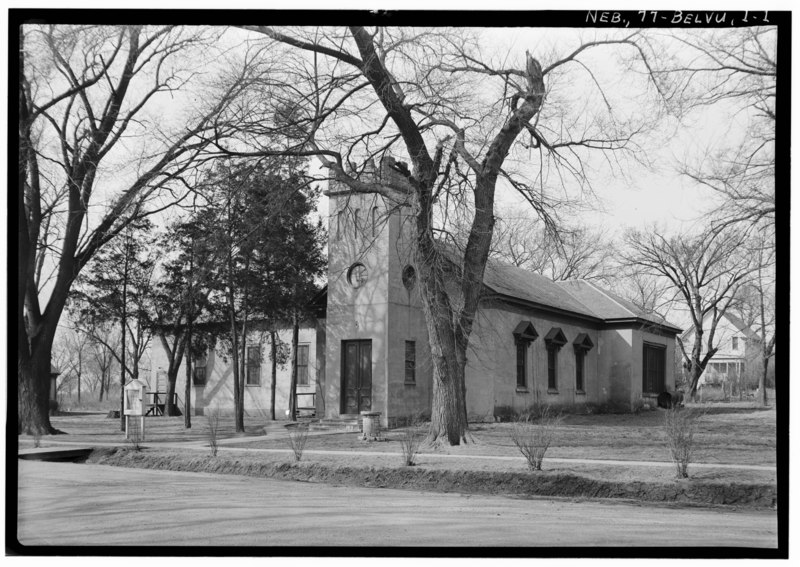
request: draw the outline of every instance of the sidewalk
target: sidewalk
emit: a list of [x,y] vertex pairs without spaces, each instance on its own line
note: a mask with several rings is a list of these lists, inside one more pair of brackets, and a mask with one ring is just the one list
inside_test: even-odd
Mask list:
[[[611,460],[547,457],[547,461],[555,463],[574,464],[582,464],[606,466],[671,467],[676,466],[672,461]],[[292,449],[236,448],[234,445],[253,442],[259,437],[247,437],[245,438],[231,438],[218,440],[218,446],[233,448],[238,451],[250,453],[292,454]],[[522,456],[461,455],[454,454],[419,453],[417,457],[428,459],[474,459],[504,461],[525,461]],[[185,450],[208,451],[208,443],[204,440],[183,442],[152,442],[144,441],[143,445],[155,448]],[[692,468],[746,470],[776,472],[776,466],[691,462]],[[397,452],[307,449],[303,453],[308,455],[361,456],[398,456]],[[47,439],[48,444],[86,447],[117,447],[126,445],[124,440],[117,442],[106,442],[84,443],[69,441],[60,441]],[[270,438],[289,436],[284,427],[269,430]],[[339,431],[311,431],[308,435],[327,435],[341,432]],[[44,447],[41,451],[48,450]]]

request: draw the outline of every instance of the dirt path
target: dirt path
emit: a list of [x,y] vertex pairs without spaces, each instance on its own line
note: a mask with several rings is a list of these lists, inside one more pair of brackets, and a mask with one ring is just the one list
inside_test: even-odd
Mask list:
[[[419,492],[406,490],[354,488],[209,474],[115,468],[93,465],[19,461],[19,540],[26,545],[98,545],[341,546],[676,546],[777,547],[777,514],[769,511],[732,511],[715,509],[655,507],[560,500],[536,500]],[[146,489],[151,493],[159,487],[168,487],[144,505],[140,499]]]

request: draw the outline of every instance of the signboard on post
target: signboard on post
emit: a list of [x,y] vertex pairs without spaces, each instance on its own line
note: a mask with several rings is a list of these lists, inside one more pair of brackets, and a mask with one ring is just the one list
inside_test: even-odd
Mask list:
[[[126,439],[130,439],[131,434],[135,434],[139,436],[139,441],[144,440],[145,432],[145,422],[146,404],[147,388],[145,384],[137,379],[132,379],[124,388],[125,393],[124,398],[124,409],[126,429]],[[132,417],[138,426],[132,429],[129,422]]]

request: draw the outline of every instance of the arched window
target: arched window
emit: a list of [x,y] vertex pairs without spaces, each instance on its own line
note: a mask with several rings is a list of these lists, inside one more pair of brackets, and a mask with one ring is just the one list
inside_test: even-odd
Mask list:
[[372,235],[373,237],[377,236],[378,230],[378,207],[376,206],[372,208],[371,222],[372,220]]
[[355,209],[354,214],[354,236],[358,237],[359,233],[359,219],[360,211],[359,209]]

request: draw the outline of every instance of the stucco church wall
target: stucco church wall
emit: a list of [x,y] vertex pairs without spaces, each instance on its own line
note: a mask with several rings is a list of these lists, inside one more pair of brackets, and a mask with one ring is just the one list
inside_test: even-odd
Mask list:
[[[217,408],[221,415],[231,415],[234,411],[232,358],[224,354],[219,346],[208,353],[206,360],[206,382],[204,386],[192,386],[191,406],[193,415],[202,415]],[[249,346],[261,345],[260,385],[246,385],[244,389],[244,404],[245,418],[269,419],[271,387],[271,346],[268,333],[253,332],[248,341]],[[307,324],[299,329],[299,344],[309,346],[308,365],[308,386],[297,386],[297,392],[315,392],[317,388],[317,377],[319,373],[319,366],[317,334],[314,326]],[[278,365],[276,376],[276,419],[286,419],[289,405],[289,394],[291,374],[291,366],[288,360],[283,366]],[[154,342],[152,353],[153,358],[152,373],[149,380],[150,388],[155,387],[157,374],[161,373],[159,380],[159,391],[166,391],[166,370],[168,366],[166,354],[159,342]],[[185,376],[185,363],[181,363],[176,382],[176,390],[179,400],[179,407],[184,408]],[[292,329],[283,329],[278,333],[279,339],[290,348],[292,336]],[[308,400],[301,399],[301,405],[305,405]]]
[[[598,347],[600,331],[589,324],[584,326],[568,318],[532,309],[518,308],[503,304],[493,303],[482,306],[477,316],[467,355],[466,381],[468,414],[474,419],[492,419],[497,408],[512,408],[516,413],[536,403],[564,405],[599,401],[603,386],[598,380]],[[516,382],[516,349],[513,332],[519,321],[531,321],[539,336],[528,345],[527,388],[518,390]],[[569,342],[559,350],[557,362],[557,393],[548,393],[547,352],[544,337],[554,327],[560,327]],[[579,333],[587,333],[595,346],[586,354],[584,365],[584,394],[577,393],[575,385],[576,373],[573,343]]]
[[632,365],[633,339],[633,329],[608,329],[601,332],[598,346],[601,390],[598,394],[598,400],[602,403],[611,403],[626,407],[630,407],[633,398],[632,385],[633,370]]

